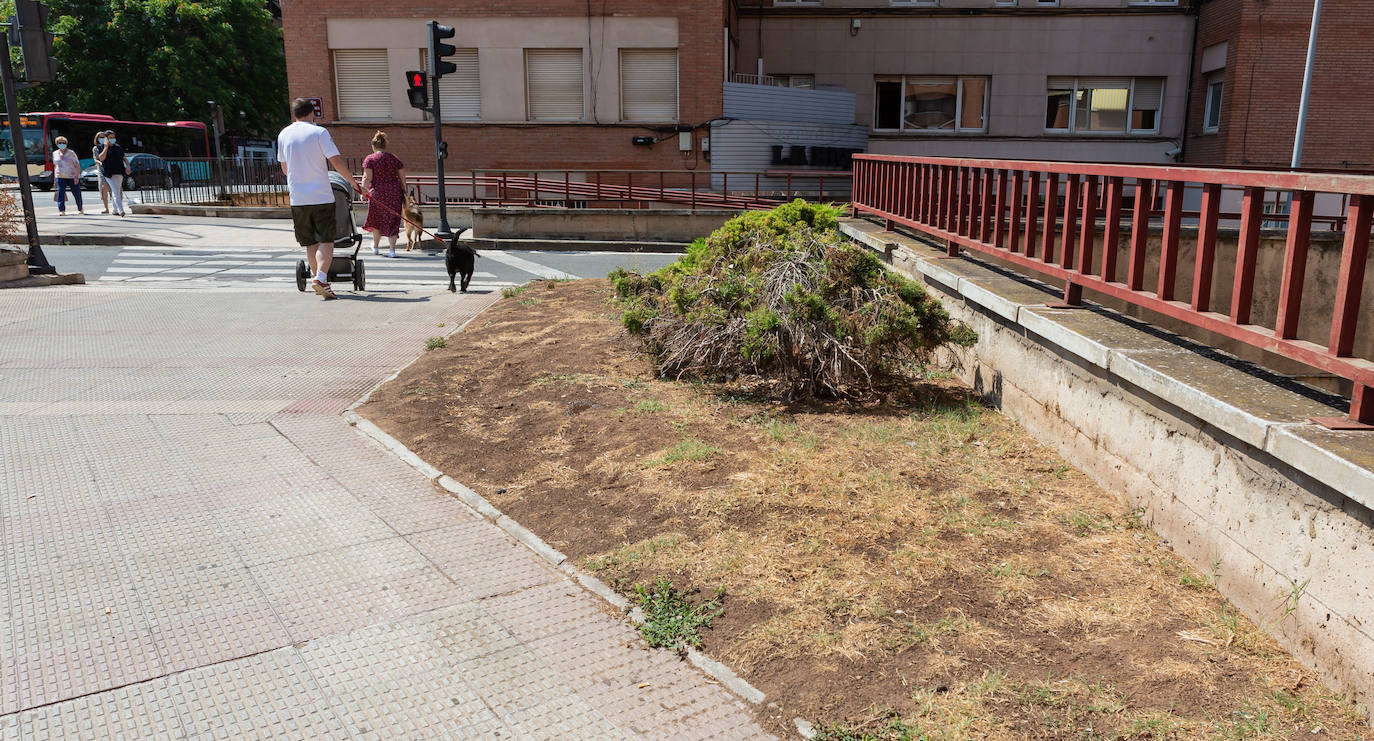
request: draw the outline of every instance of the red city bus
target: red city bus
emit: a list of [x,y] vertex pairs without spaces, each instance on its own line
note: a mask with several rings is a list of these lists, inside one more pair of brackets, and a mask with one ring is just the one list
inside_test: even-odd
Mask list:
[[[83,170],[95,163],[90,153],[96,134],[106,129],[115,130],[121,145],[127,153],[150,153],[166,159],[175,179],[202,179],[208,175],[208,165],[203,162],[177,162],[194,158],[203,160],[209,157],[207,125],[197,121],[179,121],[163,123],[118,120],[109,115],[62,112],[37,112],[19,114],[30,180],[38,189],[49,190],[55,185],[51,156],[57,136],[66,136],[70,148],[80,156]],[[12,138],[8,128],[0,129],[0,176],[17,177]]]

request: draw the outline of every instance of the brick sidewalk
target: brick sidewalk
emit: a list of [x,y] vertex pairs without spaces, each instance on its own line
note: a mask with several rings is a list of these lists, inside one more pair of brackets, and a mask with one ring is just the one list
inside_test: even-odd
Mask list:
[[7,291],[0,295],[0,509],[3,519],[3,652],[0,739],[192,737],[397,738],[753,738],[764,736],[740,701],[670,654],[647,650],[633,629],[569,580],[345,423],[338,414],[368,388],[422,351],[425,338],[446,333],[491,302],[496,296],[407,293],[325,303],[285,287],[274,292],[88,288]]

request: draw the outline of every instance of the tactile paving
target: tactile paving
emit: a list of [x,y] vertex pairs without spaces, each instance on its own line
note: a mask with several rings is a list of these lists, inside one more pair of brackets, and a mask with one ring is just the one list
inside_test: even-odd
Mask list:
[[668,653],[648,651],[624,619],[337,415],[372,385],[415,357],[440,321],[454,327],[498,296],[433,294],[413,303],[318,302],[285,288],[264,292],[169,289],[149,285],[0,293],[0,561],[7,614],[0,640],[0,741],[58,738],[755,738],[763,735],[738,701]]

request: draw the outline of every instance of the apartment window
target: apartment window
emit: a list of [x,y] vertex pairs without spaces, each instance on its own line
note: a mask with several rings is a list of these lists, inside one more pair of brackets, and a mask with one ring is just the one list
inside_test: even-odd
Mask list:
[[346,120],[386,120],[392,117],[391,94],[391,83],[387,51],[383,49],[336,49],[333,53],[336,81],[336,94],[340,119]]
[[1047,80],[1045,129],[1053,132],[1115,134],[1145,134],[1158,132],[1162,104],[1163,78],[1078,78],[1052,77]]
[[814,75],[806,74],[784,74],[782,75],[771,75],[778,86],[805,89],[814,89],[815,85],[814,79]]
[[620,57],[621,119],[627,121],[676,121],[678,117],[678,57],[676,49],[621,49]]
[[875,130],[982,132],[986,130],[986,114],[988,90],[988,77],[975,77],[894,76],[877,78],[875,89]]
[[1223,99],[1224,81],[1224,70],[1218,70],[1207,74],[1206,79],[1206,97],[1203,124],[1203,131],[1207,133],[1216,133],[1219,129]]
[[579,49],[525,49],[527,113],[529,121],[556,121],[579,120],[584,117],[584,91],[583,50]]
[[1059,0],[1036,0],[1036,7],[1055,7],[1059,5]]
[[[479,120],[481,115],[480,74],[477,49],[457,49],[454,54],[445,59],[455,64],[457,70],[440,78],[439,83],[442,117],[446,121]],[[421,49],[420,54],[420,66],[428,72],[428,51]]]

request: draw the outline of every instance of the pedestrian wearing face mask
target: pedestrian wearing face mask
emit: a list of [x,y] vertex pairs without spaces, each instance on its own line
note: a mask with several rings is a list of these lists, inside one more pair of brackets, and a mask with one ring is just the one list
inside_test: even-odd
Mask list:
[[124,151],[117,143],[116,134],[111,130],[107,130],[104,134],[104,147],[96,158],[100,162],[102,178],[108,183],[114,206],[114,213],[121,217],[125,216],[122,197],[123,182],[128,169]]
[[[104,178],[100,176],[97,176],[101,198],[103,206],[103,214],[109,214],[109,188]],[[96,133],[92,151],[92,159],[99,165],[99,156],[104,147],[105,141],[105,132],[101,131]]]
[[66,201],[66,192],[70,191],[75,201],[78,214],[84,214],[81,190],[78,182],[81,173],[80,160],[79,156],[68,148],[68,140],[62,136],[58,136],[55,140],[57,148],[52,154],[52,159],[54,166],[54,174],[57,185],[57,202],[60,214],[65,215]]

